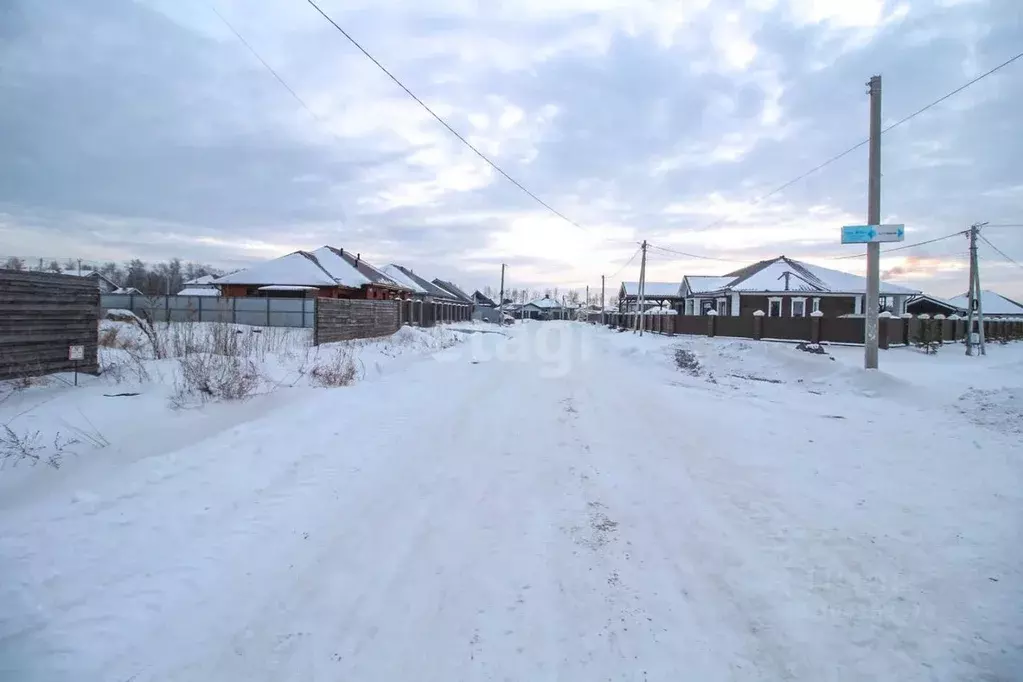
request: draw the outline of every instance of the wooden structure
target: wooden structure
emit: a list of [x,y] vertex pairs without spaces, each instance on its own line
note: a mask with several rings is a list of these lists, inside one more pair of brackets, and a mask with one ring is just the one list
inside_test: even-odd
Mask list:
[[[100,291],[95,279],[53,273],[0,270],[0,380],[75,370],[93,374],[98,373],[98,323]],[[71,346],[81,346],[84,352],[82,360],[71,360],[69,355]]]

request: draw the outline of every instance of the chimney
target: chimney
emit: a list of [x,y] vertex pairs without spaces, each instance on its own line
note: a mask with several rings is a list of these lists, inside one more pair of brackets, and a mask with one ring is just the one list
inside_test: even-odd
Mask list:
[[358,267],[360,261],[361,255],[361,253],[357,253],[355,266]]
[[339,252],[342,257],[344,256],[344,251],[343,247],[339,249]]

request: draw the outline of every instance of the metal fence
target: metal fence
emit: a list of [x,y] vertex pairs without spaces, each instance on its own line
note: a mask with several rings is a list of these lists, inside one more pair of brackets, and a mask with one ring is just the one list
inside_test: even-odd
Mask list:
[[103,294],[99,303],[103,314],[112,309],[122,309],[129,310],[139,316],[147,315],[155,321],[180,322],[190,321],[223,322],[257,326],[314,328],[317,299],[313,298],[259,298],[187,296],[158,296]]

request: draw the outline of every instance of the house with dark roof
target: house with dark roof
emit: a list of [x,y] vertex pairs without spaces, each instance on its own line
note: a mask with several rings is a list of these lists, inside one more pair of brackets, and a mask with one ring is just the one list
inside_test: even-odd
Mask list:
[[[687,315],[703,315],[713,310],[719,315],[751,315],[758,310],[771,317],[805,317],[817,312],[826,317],[863,314],[866,289],[866,278],[780,256],[776,258],[761,261],[722,276],[685,276],[681,285],[681,295],[684,302],[683,313]],[[921,292],[882,281],[880,289],[882,307],[896,314],[904,312],[907,299]]]
[[496,302],[478,290],[475,290],[472,296],[473,302],[478,306],[484,306],[494,308],[498,307]]
[[451,282],[437,278],[434,278],[432,283],[450,293],[455,299],[473,306],[474,302],[473,298],[462,290],[456,285]]
[[[449,282],[437,279],[431,281],[417,274],[409,268],[392,263],[381,270],[396,281],[405,286],[413,289],[411,319],[420,321],[428,326],[437,322],[452,321],[470,318],[473,304],[471,298]],[[456,290],[452,291],[440,284],[440,281]]]

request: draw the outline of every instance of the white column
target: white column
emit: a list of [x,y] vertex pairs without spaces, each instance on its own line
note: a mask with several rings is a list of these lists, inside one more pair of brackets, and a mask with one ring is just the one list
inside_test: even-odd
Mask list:
[[855,302],[854,313],[858,315],[863,314],[863,296],[857,295],[855,298]]
[[731,316],[740,316],[740,295],[737,293],[731,293]]

